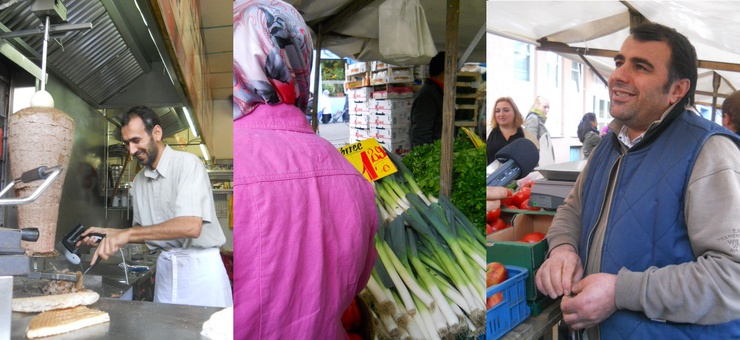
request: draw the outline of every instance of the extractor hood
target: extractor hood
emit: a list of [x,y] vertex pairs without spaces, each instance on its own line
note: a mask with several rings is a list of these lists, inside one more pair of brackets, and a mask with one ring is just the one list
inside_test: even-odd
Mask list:
[[[146,105],[157,109],[166,137],[189,128],[187,121],[178,110],[189,103],[174,70],[174,65],[157,26],[158,21],[147,0],[118,1],[114,0],[44,0],[62,4],[66,10],[66,24],[92,24],[92,29],[72,31],[52,35],[47,54],[47,70],[50,75],[58,79],[94,108],[118,110],[137,105]],[[38,14],[31,11],[32,4],[39,0],[11,1],[0,1],[0,34],[30,30],[39,30],[44,26]],[[29,59],[40,65],[44,35],[29,35],[4,39]]]

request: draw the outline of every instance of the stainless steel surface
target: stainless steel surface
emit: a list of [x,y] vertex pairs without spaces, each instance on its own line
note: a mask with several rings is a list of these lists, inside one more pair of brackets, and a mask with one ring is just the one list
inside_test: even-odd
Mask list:
[[[19,205],[31,203],[40,197],[43,192],[48,189],[57,177],[61,174],[62,170],[61,166],[55,166],[48,169],[53,171],[45,178],[43,183],[38,187],[36,189],[32,194],[27,197],[19,198],[0,198],[0,206],[9,205]],[[16,184],[20,181],[17,179],[7,185],[2,191],[0,195],[4,195],[8,191]]]
[[564,162],[536,168],[533,170],[537,171],[546,178],[551,180],[570,181],[575,181],[582,170],[585,167],[587,160],[580,160],[578,161]]
[[75,282],[79,281],[75,273],[59,273],[41,272],[33,271],[26,276],[30,279],[41,280],[53,280]]
[[29,257],[25,255],[0,255],[0,275],[25,275],[29,273],[30,261]]
[[0,340],[10,339],[11,317],[11,307],[13,295],[12,293],[13,289],[13,276],[0,276],[0,299]]
[[30,263],[30,259],[26,256],[24,251],[21,247],[21,231],[17,229],[0,228],[0,276],[24,275],[29,273]]
[[[72,332],[44,339],[52,340],[71,339],[75,340],[88,339],[175,339],[181,340],[192,339],[201,339],[200,333],[204,322],[208,320],[212,314],[222,309],[213,307],[201,307],[137,301],[124,301],[109,299],[101,299],[89,308],[109,312],[111,322],[85,328]],[[11,339],[25,339],[25,332],[29,322],[38,313],[22,313],[14,312],[12,316],[12,334]]]

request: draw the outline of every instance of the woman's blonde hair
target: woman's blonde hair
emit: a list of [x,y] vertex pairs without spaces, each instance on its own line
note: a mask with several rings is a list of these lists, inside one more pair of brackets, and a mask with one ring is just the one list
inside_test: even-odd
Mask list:
[[492,128],[498,127],[498,123],[496,122],[495,115],[495,109],[498,103],[504,101],[510,104],[513,109],[514,113],[514,124],[517,129],[523,125],[523,118],[517,106],[514,101],[511,97],[502,97],[497,99],[494,105],[492,113],[491,118],[490,124]]

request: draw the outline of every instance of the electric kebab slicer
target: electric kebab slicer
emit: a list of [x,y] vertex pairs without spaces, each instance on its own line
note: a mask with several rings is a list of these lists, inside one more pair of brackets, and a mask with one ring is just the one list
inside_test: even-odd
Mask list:
[[[86,229],[82,224],[78,224],[75,228],[64,236],[62,240],[58,243],[57,248],[60,252],[62,252],[69,262],[76,265],[81,263],[77,243],[82,239],[82,235]],[[93,233],[86,236],[94,238],[98,242],[104,238],[104,234]]]

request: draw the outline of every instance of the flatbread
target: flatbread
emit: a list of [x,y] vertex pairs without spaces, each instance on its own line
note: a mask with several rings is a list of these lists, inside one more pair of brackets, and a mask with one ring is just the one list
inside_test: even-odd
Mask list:
[[72,293],[39,296],[23,298],[16,298],[12,300],[11,309],[15,312],[42,312],[55,309],[68,308],[82,305],[83,306],[93,304],[99,300],[99,293],[89,290]]
[[77,306],[77,307],[54,310],[43,312],[31,319],[26,334],[29,339],[44,337],[65,333],[102,323],[109,322],[110,318],[108,313],[103,311],[90,309],[84,306]]

